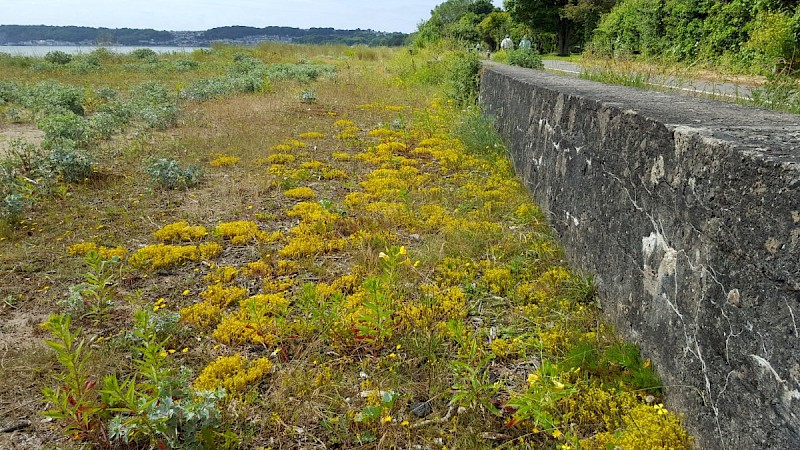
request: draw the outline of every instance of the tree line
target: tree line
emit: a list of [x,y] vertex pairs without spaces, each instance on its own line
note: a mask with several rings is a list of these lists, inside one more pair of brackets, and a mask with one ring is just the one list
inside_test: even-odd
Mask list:
[[200,46],[223,40],[237,41],[268,36],[281,40],[289,40],[293,42],[315,44],[334,44],[384,46],[400,46],[405,44],[408,35],[403,33],[388,33],[369,30],[340,30],[332,28],[318,28],[302,29],[291,27],[268,26],[263,28],[240,26],[219,27],[200,32],[178,33],[148,29],[131,29],[127,28],[117,29],[71,26],[17,25],[0,25],[0,45],[27,43],[50,40],[59,42],[79,44],[124,45],[132,46],[143,45],[170,45],[180,43]]

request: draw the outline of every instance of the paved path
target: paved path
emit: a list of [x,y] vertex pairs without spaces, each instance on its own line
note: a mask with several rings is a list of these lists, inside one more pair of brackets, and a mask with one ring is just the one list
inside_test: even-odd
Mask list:
[[[682,79],[670,76],[656,76],[648,78],[646,84],[658,87],[682,91],[691,94],[697,94],[714,97],[725,97],[731,99],[750,99],[752,86],[731,83],[729,82],[714,82],[703,80],[692,80]],[[569,74],[580,75],[586,71],[583,66],[578,63],[555,60],[544,60],[545,69]]]

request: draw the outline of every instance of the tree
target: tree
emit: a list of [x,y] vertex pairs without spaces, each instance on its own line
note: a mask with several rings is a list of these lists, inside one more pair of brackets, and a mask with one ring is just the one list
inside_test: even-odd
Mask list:
[[485,18],[486,16],[499,9],[500,8],[495,8],[492,2],[488,0],[477,0],[468,7],[469,11],[476,14],[481,18]]
[[558,54],[564,56],[569,54],[570,45],[574,42],[581,44],[587,39],[594,28],[601,14],[610,10],[617,0],[505,0],[505,7],[514,21],[525,24],[533,30],[556,33],[557,37],[557,44]]
[[480,39],[482,34],[478,25],[488,16],[497,10],[489,0],[447,0],[436,6],[431,12],[431,17],[419,25],[415,41],[419,45],[445,38],[471,42],[476,42]]
[[502,11],[494,11],[485,17],[478,26],[479,33],[483,42],[487,43],[492,51],[496,50],[499,43],[505,35],[509,34],[512,26],[512,22],[508,12]]

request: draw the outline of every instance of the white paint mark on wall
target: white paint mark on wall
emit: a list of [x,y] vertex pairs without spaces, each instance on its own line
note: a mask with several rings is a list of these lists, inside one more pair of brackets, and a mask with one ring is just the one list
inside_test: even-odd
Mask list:
[[661,179],[665,176],[665,165],[663,155],[659,155],[651,169],[650,174],[650,180],[653,185],[657,185]]
[[655,231],[648,236],[642,238],[643,272],[644,290],[651,295],[654,300],[664,300],[680,319],[684,319],[674,302],[676,298],[670,299],[670,291],[674,292],[673,296],[677,297],[677,282],[676,278],[678,253],[675,249],[669,246],[661,232]]

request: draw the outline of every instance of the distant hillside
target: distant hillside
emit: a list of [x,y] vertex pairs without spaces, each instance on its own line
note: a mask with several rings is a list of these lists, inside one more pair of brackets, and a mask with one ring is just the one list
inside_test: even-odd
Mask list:
[[38,41],[49,41],[66,42],[78,44],[107,44],[111,43],[123,45],[140,45],[144,44],[157,45],[168,45],[174,38],[173,34],[167,31],[159,31],[151,29],[117,29],[69,26],[17,25],[0,25],[0,43],[5,45],[14,44],[34,43]]
[[290,27],[271,26],[262,28],[239,26],[230,26],[210,29],[200,34],[200,38],[209,42],[218,41],[237,41],[263,37],[274,37],[278,40],[289,40],[293,42],[318,44],[325,43],[339,43],[351,45],[361,44],[368,45],[377,45],[396,46],[403,45],[407,36],[403,33],[387,33],[370,30],[339,30],[332,28],[319,28],[301,29]]
[[388,33],[369,30],[339,30],[331,28],[316,28],[306,29],[272,26],[261,28],[241,26],[220,27],[204,31],[159,31],[151,29],[116,29],[69,26],[19,25],[0,25],[0,45],[83,44],[111,44],[135,46],[140,45],[174,45],[205,46],[215,42],[224,42],[250,44],[265,41],[282,41],[299,43],[386,46],[399,46],[404,44],[407,37],[405,33]]

